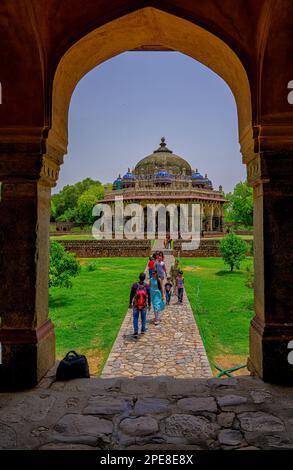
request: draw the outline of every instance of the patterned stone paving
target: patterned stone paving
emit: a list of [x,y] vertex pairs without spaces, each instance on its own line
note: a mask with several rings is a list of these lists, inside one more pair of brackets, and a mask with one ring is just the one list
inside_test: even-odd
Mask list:
[[[128,310],[115,343],[100,377],[106,378],[111,377],[160,376],[171,376],[179,378],[197,378],[211,377],[212,373],[201,337],[193,315],[191,307],[185,292],[184,293],[183,305],[178,305],[176,296],[172,297],[171,304],[165,308],[160,317],[160,322],[158,326],[153,325],[153,311],[148,312],[147,326],[148,330],[145,335],[140,335],[138,341],[132,338],[133,331],[132,310]],[[169,250],[164,250],[167,272],[175,259]],[[162,249],[162,245],[158,243],[153,250]]]

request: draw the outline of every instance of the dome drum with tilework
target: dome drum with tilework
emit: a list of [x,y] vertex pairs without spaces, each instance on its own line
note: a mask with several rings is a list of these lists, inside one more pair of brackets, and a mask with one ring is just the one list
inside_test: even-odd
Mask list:
[[195,189],[199,189],[213,191],[212,181],[208,177],[206,173],[204,177],[198,169],[193,170],[188,162],[181,157],[175,154],[168,148],[164,137],[162,137],[159,147],[151,154],[145,157],[138,162],[133,170],[129,170],[122,176],[119,174],[118,178],[114,181],[112,189],[115,190],[135,188],[143,189],[145,181],[147,188],[151,188],[152,185],[157,188],[172,188],[177,189],[189,187]]

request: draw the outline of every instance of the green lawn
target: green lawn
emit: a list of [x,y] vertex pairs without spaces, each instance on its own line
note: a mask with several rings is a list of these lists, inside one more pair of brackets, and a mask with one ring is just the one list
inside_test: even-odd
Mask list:
[[[54,321],[57,343],[57,358],[63,357],[68,350],[75,349],[79,352],[86,353],[90,363],[91,373],[100,373],[111,349],[125,315],[128,305],[129,290],[132,283],[145,268],[146,258],[117,258],[81,259],[82,269],[80,275],[73,279],[73,289],[51,288],[49,301],[50,317]],[[245,362],[248,354],[248,340],[249,324],[253,314],[253,289],[246,287],[246,266],[252,266],[252,258],[247,258],[242,264],[242,269],[231,274],[220,258],[187,258],[179,260],[184,271],[185,285],[210,361],[227,367]],[[88,271],[86,265],[92,262],[96,264],[97,270]]]
[[[245,240],[253,240],[254,238],[253,234],[249,235],[237,235],[237,237],[238,237]],[[224,238],[224,234],[223,236],[211,237],[204,237],[203,240],[212,240],[217,239],[222,240]]]
[[90,234],[78,234],[70,235],[66,234],[68,235],[56,235],[50,236],[50,239],[53,240],[94,240],[95,238]]
[[[68,350],[75,349],[79,352],[86,353],[90,363],[91,373],[100,373],[111,349],[127,310],[129,297],[130,286],[138,277],[139,272],[144,271],[146,263],[145,258],[100,258],[95,260],[85,259],[81,260],[82,268],[80,275],[73,279],[73,285],[72,289],[56,288],[50,288],[49,304],[50,318],[54,321],[57,346],[57,358],[63,357]],[[85,266],[90,262],[96,263],[97,267],[96,271],[88,271]]]
[[184,271],[186,290],[209,357],[210,362],[225,366],[237,365],[246,361],[248,350],[249,324],[254,314],[253,307],[253,289],[245,286],[246,274],[246,266],[252,266],[252,258],[247,258],[241,265],[241,270],[230,273],[221,258],[196,258],[186,259],[179,260]]

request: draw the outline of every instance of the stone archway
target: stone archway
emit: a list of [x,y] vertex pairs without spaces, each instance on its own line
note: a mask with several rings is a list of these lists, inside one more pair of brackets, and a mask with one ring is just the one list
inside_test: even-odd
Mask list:
[[52,94],[52,122],[47,143],[60,146],[63,152],[67,145],[67,138],[68,132],[67,119],[70,100],[75,87],[81,78],[94,67],[107,60],[125,51],[143,48],[150,50],[175,50],[187,55],[201,62],[223,78],[233,93],[236,101],[238,114],[239,140],[246,144],[250,140],[251,149],[253,145],[252,125],[251,94],[247,74],[239,58],[227,44],[213,34],[191,22],[165,12],[156,8],[146,7],[112,21],[86,35],[66,52],[59,63],[55,73]]
[[218,208],[216,204],[215,207],[213,209],[213,214],[212,227],[213,231],[215,231],[217,232],[221,230],[221,215],[219,207]]
[[[1,190],[0,218],[3,223],[0,234],[2,279],[0,294],[2,298],[0,339],[3,355],[3,363],[0,369],[1,388],[22,388],[34,386],[53,364],[55,348],[53,326],[48,317],[47,293],[48,289],[48,231],[50,207],[50,188],[55,185],[67,146],[67,117],[70,98],[75,86],[85,73],[104,61],[126,50],[139,49],[156,50],[161,49],[176,50],[188,55],[208,66],[225,80],[234,94],[238,110],[239,136],[243,158],[248,168],[248,180],[254,186],[255,266],[255,301],[256,315],[251,324],[249,365],[252,371],[267,381],[293,383],[293,369],[287,359],[289,339],[293,338],[292,290],[290,284],[292,253],[284,254],[290,245],[289,232],[282,229],[293,227],[290,221],[292,188],[292,176],[291,172],[293,145],[292,131],[293,114],[281,90],[281,80],[286,79],[285,87],[292,77],[287,76],[291,70],[280,51],[281,42],[286,36],[290,44],[289,2],[284,2],[284,8],[276,12],[268,1],[264,8],[254,12],[258,21],[256,53],[253,48],[247,52],[248,31],[244,40],[238,32],[233,36],[223,17],[219,23],[210,21],[208,12],[195,11],[195,16],[189,15],[189,20],[149,7],[123,15],[124,10],[118,10],[114,15],[93,20],[89,13],[81,33],[73,23],[70,41],[63,41],[62,34],[55,36],[65,51],[64,56],[52,53],[50,40],[39,36],[38,32],[46,28],[44,23],[39,24],[35,21],[33,7],[30,13],[34,26],[32,56],[39,68],[33,75],[25,70],[26,61],[21,62],[22,46],[12,47],[12,64],[20,63],[19,70],[25,78],[18,91],[22,106],[13,100],[9,114],[4,101],[16,91],[8,86],[3,91],[3,111],[12,118],[1,118],[0,178],[2,183]],[[16,76],[14,68],[6,67],[4,75],[7,85]],[[40,93],[35,107],[27,113],[27,105],[33,95]],[[271,97],[271,83],[275,77],[279,85]],[[202,16],[204,27],[197,26],[194,19]],[[25,223],[19,224],[20,216]],[[271,34],[274,41],[268,42]],[[50,65],[45,61],[49,57]]]
[[[49,147],[64,149],[68,143],[68,130],[67,117],[71,96],[79,80],[89,71],[101,63],[127,50],[138,49],[147,46],[148,50],[159,46],[163,49],[179,51],[201,62],[219,75],[228,84],[234,95],[236,102],[238,114],[239,141],[253,147],[253,139],[251,101],[250,87],[245,69],[237,56],[224,42],[204,29],[178,17],[154,8],[143,8],[111,22],[93,31],[72,46],[61,59],[56,70],[53,85],[52,108],[52,125],[47,140]],[[209,231],[216,231],[219,224],[219,218],[213,216],[215,208],[211,205],[208,209],[207,227]],[[156,219],[156,237],[158,228],[158,213]],[[62,158],[65,151],[61,150]]]

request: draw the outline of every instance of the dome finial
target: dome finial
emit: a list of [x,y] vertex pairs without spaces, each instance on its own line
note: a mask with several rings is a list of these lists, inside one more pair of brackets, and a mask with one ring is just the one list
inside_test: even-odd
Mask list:
[[154,151],[154,153],[161,152],[165,152],[172,153],[172,151],[167,148],[167,145],[165,141],[166,141],[165,137],[163,137],[165,136],[161,137],[161,140],[160,145],[158,149]]

